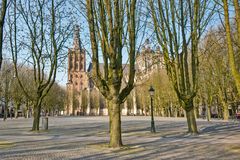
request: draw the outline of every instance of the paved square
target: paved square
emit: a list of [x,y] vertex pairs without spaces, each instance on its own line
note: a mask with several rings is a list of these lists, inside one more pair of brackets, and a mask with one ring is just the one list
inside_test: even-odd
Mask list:
[[186,134],[187,126],[185,118],[165,118],[155,117],[155,122],[157,134],[150,134],[150,117],[128,117],[122,116],[123,143],[127,146],[120,149],[111,149],[107,148],[108,136],[108,116],[99,117],[49,117],[49,132],[40,131],[39,133],[30,132],[32,120],[23,118],[8,120],[6,122],[0,121],[0,160],[16,160],[20,159],[27,160],[64,159],[82,159],[86,160],[111,159],[119,159],[123,160],[128,159],[195,159],[223,159],[236,160],[240,159],[240,127],[239,122],[226,122],[218,120],[214,120],[210,122],[201,119],[197,120],[198,128],[201,134],[197,136],[190,136]]

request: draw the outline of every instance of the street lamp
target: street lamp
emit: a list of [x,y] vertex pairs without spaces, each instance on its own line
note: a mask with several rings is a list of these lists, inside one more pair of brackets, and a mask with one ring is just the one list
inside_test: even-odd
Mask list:
[[157,132],[155,130],[154,120],[153,113],[153,98],[155,90],[154,89],[152,86],[150,86],[149,91],[150,96],[151,100],[151,132],[153,133]]

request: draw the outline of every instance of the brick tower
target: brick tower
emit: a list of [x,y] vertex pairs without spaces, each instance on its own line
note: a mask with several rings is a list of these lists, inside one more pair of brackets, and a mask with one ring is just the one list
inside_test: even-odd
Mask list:
[[75,115],[79,114],[83,112],[82,103],[82,92],[84,89],[85,91],[88,86],[88,79],[86,71],[86,54],[84,49],[82,48],[81,43],[79,32],[80,30],[78,25],[76,25],[74,31],[74,33],[73,48],[69,48],[68,53],[68,73],[67,94],[67,103],[65,109],[66,114],[69,115]]

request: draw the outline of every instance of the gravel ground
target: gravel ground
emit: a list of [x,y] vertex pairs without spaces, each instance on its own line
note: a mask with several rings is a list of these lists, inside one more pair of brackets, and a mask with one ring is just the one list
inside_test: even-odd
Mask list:
[[131,117],[122,117],[122,132],[124,147],[120,149],[111,149],[107,147],[109,137],[108,128],[108,116],[101,117],[49,117],[49,131],[30,132],[32,119],[26,119],[22,118],[16,119],[8,119],[6,122],[0,121],[0,160],[46,160],[51,159],[58,160],[79,159],[90,160],[107,159],[105,160],[116,159],[124,160],[131,159],[180,159],[185,160],[189,159],[193,160],[204,159],[219,159],[240,160],[240,124],[236,121],[225,122],[220,120],[214,120],[210,122],[201,119],[197,120],[198,127],[200,134],[196,136],[191,136],[186,134],[187,128],[186,120],[183,118],[165,118],[155,117],[155,122],[157,134],[150,134],[150,117],[141,117],[137,116]]

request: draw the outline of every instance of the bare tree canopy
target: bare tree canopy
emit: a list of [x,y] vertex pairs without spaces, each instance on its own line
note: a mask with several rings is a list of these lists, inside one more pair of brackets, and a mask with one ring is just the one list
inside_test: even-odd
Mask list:
[[[66,42],[71,34],[71,21],[68,19],[66,19],[68,14],[65,9],[67,1],[65,0],[57,1],[53,0],[49,1],[40,1],[36,0],[32,1],[19,1],[15,0],[12,4],[12,9],[10,14],[9,12],[9,17],[10,43],[12,55],[16,76],[17,79],[25,95],[34,102],[34,120],[32,130],[39,130],[39,121],[42,103],[44,98],[48,93],[54,83],[56,78],[57,70],[61,61],[61,53]],[[18,70],[19,60],[24,52],[21,50],[23,50],[27,53],[25,59],[28,59],[28,63],[32,66],[32,72],[34,79],[34,86],[37,92],[33,93],[28,92],[26,86],[23,85],[23,83],[19,77]],[[18,23],[22,23],[19,27]],[[46,74],[46,69],[48,71]]]
[[157,0],[159,1],[150,0],[149,3],[157,39],[159,43],[162,48],[167,69],[168,75],[181,102],[185,110],[187,115],[188,127],[188,131],[194,134],[198,132],[195,118],[193,110],[193,100],[197,93],[198,87],[198,67],[199,63],[198,54],[198,46],[200,38],[204,31],[209,21],[213,14],[214,7],[210,10],[207,9],[213,4],[208,0],[203,0],[185,1],[181,0],[177,1],[173,0],[167,1]]

